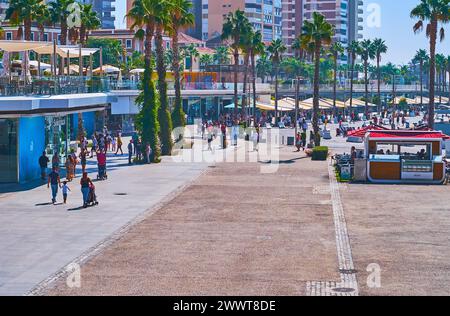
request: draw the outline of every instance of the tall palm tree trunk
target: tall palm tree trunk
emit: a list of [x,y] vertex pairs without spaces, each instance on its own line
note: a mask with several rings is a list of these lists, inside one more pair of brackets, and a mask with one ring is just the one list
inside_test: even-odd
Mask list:
[[278,70],[278,63],[275,67],[275,125],[278,126]]
[[350,114],[350,116],[352,112],[353,100],[353,81],[354,75],[355,61],[356,57],[353,53],[352,55],[351,67],[350,80],[350,102],[349,106]]
[[420,104],[421,108],[423,108],[423,64],[424,64],[422,60],[420,62],[420,101],[421,99]]
[[173,66],[174,78],[175,100],[174,109],[172,117],[173,124],[173,128],[185,126],[185,119],[182,106],[181,90],[180,69],[179,52],[178,33],[178,29],[173,30],[172,42],[172,46],[173,60],[172,59]]
[[337,113],[336,108],[337,90],[337,74],[338,68],[337,55],[335,55],[334,58],[334,72],[333,91],[333,116],[336,116]]
[[316,41],[315,48],[315,56],[314,61],[315,65],[314,76],[313,102],[313,114],[312,123],[314,134],[314,141],[316,146],[320,146],[319,124],[318,120],[319,110],[319,96],[320,98],[319,91],[320,69],[320,41]]
[[246,54],[244,57],[244,73],[243,88],[242,103],[241,114],[244,119],[246,116],[247,98],[248,100],[247,91],[248,69],[249,65],[249,54]]
[[172,147],[173,145],[171,133],[172,131],[172,127],[171,116],[168,107],[167,82],[166,81],[166,68],[164,60],[163,33],[163,27],[159,22],[156,27],[155,39],[156,51],[157,64],[158,80],[159,100],[160,102],[158,110],[158,118],[160,125],[160,129],[159,133],[162,147],[161,148],[161,153],[164,155],[170,155],[172,151]]
[[255,54],[253,53],[251,54],[252,72],[252,77],[253,95],[253,116],[255,127],[256,125],[256,84],[256,73]]
[[382,110],[381,93],[381,86],[380,88],[381,82],[381,74],[380,61],[380,57],[378,54],[377,59],[377,77],[378,84],[377,82],[378,87],[377,87],[378,105],[378,113],[380,113],[381,115]]
[[369,117],[368,99],[368,60],[364,60],[364,72],[365,78],[364,82],[365,86],[365,114],[367,120]]
[[238,48],[235,48],[234,51],[234,116],[235,120],[237,118],[238,110],[238,75],[239,59],[239,55]]
[[436,66],[436,52],[437,30],[437,19],[434,15],[431,22],[430,37],[430,74],[429,93],[428,124],[428,128],[434,129],[434,108],[435,88]]
[[32,22],[30,18],[28,18],[24,20],[24,32],[25,40],[30,41],[31,39],[31,26]]

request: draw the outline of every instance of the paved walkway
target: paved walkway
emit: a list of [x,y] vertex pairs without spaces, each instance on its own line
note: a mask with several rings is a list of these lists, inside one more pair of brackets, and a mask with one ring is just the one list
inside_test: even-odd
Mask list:
[[249,295],[305,295],[307,280],[327,281],[339,279],[327,162],[313,162],[285,147],[281,153],[279,172],[272,174],[260,174],[260,163],[222,163],[211,169],[174,199],[133,227],[118,240],[81,266],[81,288],[68,289],[64,278],[59,281],[56,288],[52,288],[45,294],[82,295]]
[[[19,192],[0,194],[0,216],[2,223],[0,227],[0,295],[21,295],[30,290],[37,284],[69,263],[77,257],[109,236],[135,218],[159,203],[172,193],[197,177],[206,169],[207,165],[203,163],[175,163],[166,158],[161,164],[153,165],[128,166],[126,156],[109,158],[109,180],[102,182],[95,182],[100,206],[84,209],[80,208],[82,201],[78,178],[68,185],[72,188],[67,205],[60,204],[55,206],[50,204],[50,192],[45,185],[37,186],[30,190]],[[89,165],[90,176],[95,178],[96,168],[93,161]],[[57,201],[62,200],[61,195]]]

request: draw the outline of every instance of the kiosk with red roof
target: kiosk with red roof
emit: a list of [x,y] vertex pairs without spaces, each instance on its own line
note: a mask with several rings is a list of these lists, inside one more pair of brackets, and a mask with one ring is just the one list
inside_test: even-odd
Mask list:
[[444,182],[445,176],[445,163],[443,159],[442,148],[443,140],[449,136],[437,131],[394,130],[369,130],[365,136],[365,150],[367,162],[367,176],[369,181],[375,183],[417,183],[440,184]]

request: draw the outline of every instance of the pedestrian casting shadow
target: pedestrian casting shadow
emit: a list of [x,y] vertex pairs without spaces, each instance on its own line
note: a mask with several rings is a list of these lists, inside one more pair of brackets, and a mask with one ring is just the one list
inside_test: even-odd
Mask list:
[[80,211],[88,209],[97,206],[95,205],[88,205],[86,208],[82,206],[77,207],[68,209],[66,210],[70,212],[71,211]]
[[37,206],[51,206],[49,205],[57,206],[65,204],[61,202],[53,204],[52,202],[49,202],[45,203],[39,203],[34,205]]
[[274,161],[270,160],[264,161],[259,161],[259,163],[264,164],[271,164],[277,162],[279,164],[292,164],[296,162],[297,161],[309,158],[310,157],[299,157],[295,158],[286,160]]

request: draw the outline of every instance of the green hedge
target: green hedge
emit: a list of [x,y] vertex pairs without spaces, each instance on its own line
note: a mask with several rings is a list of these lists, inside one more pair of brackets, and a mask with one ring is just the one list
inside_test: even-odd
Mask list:
[[328,147],[324,146],[318,146],[313,149],[312,156],[312,160],[317,161],[322,161],[327,160],[329,150]]

